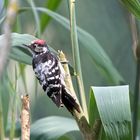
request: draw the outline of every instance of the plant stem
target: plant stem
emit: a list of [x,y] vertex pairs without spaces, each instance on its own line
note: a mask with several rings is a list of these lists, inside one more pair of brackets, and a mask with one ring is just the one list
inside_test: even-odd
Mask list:
[[4,136],[5,138],[4,133],[4,122],[3,124],[4,120],[3,122],[3,115],[2,106],[1,95],[0,98],[0,140],[4,140]]
[[[101,122],[97,120],[98,121],[95,121],[93,128],[91,128],[86,118],[85,114],[84,114],[82,109],[79,103],[78,99],[74,90],[70,74],[68,66],[68,64],[63,64],[63,67],[65,71],[65,81],[67,89],[69,90],[74,99],[76,99],[76,102],[79,104],[80,112],[78,112],[74,109],[72,114],[73,114],[74,117],[78,125],[80,130],[82,133],[85,140],[97,140],[100,130],[101,126]],[[61,51],[58,52],[59,54],[60,61],[65,62],[67,62],[67,60],[64,53]]]
[[133,109],[134,114],[133,115],[133,139],[135,140],[137,135],[138,120],[138,108],[139,94],[139,89],[140,75],[140,62],[138,59],[137,66],[136,75],[135,90],[134,100]]
[[1,48],[0,53],[0,78],[1,78],[3,71],[5,67],[6,61],[7,63],[7,58],[9,54],[10,50],[11,38],[11,28],[14,23],[18,9],[18,4],[17,0],[10,0],[10,4],[9,2],[7,13],[5,22],[3,27],[3,31],[5,35],[4,41],[0,44],[1,45],[0,48]]
[[136,21],[134,15],[130,14],[130,23],[131,29],[132,39],[133,43],[132,48],[135,58],[137,57],[136,54],[136,50],[138,43],[138,37],[137,26]]
[[70,16],[70,25],[71,37],[72,47],[73,55],[74,67],[76,72],[78,85],[79,87],[80,94],[82,107],[85,115],[88,121],[88,116],[87,107],[85,94],[83,80],[82,75],[81,64],[80,60],[79,47],[78,43],[77,30],[76,24],[75,9],[75,0],[69,0]]
[[28,112],[30,112],[29,97],[28,95],[24,96],[21,97],[22,101],[22,105],[21,120],[21,133],[22,137],[21,135],[21,140],[30,140],[30,113]]
[[10,136],[9,140],[13,140],[15,135],[15,104],[12,108],[12,112],[11,115],[12,113],[11,118],[12,116],[11,120],[12,124],[11,122],[10,135]]
[[134,53],[134,55],[136,59],[136,72],[135,89],[134,93],[133,108],[133,140],[136,140],[138,125],[138,111],[139,95],[139,90],[140,86],[139,88],[140,76],[140,45],[138,41],[138,30],[135,18],[131,13],[130,15],[130,21],[131,29],[133,44],[132,49]]
[[13,96],[10,98],[13,99],[11,105],[11,111],[12,109],[11,116],[11,123],[10,134],[10,138],[8,139],[13,140],[14,139],[15,133],[15,129],[16,125],[15,127],[16,119],[16,113],[17,99],[17,82],[18,84],[17,80],[18,78],[17,73],[17,69],[15,64],[15,83],[14,81],[15,84],[13,88],[14,92],[13,91]]
[[37,37],[39,37],[41,36],[41,30],[40,25],[39,16],[37,10],[35,8],[35,4],[33,0],[28,0],[29,3],[32,9],[35,20],[36,24],[37,35],[36,33]]

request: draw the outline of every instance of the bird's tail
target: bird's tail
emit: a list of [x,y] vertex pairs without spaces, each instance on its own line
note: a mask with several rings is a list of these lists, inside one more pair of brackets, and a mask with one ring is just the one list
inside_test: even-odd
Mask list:
[[75,109],[76,110],[80,113],[81,112],[79,106],[76,102],[76,100],[67,92],[65,88],[63,88],[62,95],[62,101],[66,108],[73,114],[73,110]]

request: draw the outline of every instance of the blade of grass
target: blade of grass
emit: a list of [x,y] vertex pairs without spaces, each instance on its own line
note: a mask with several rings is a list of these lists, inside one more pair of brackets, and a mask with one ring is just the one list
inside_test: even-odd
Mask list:
[[[99,114],[97,107],[97,106],[94,96],[93,90],[90,90],[89,104],[88,108],[89,118],[89,123],[91,130],[91,132],[95,132],[96,136],[96,138],[99,140],[103,140],[99,137],[101,137],[103,133],[103,129]],[[105,137],[104,138],[103,136],[104,140],[106,140]]]
[[[12,98],[11,107],[11,123],[10,134],[10,138],[8,139],[13,140],[14,139],[16,126],[15,123],[16,125],[16,113],[17,99],[17,82],[18,78],[17,73],[17,69],[15,65],[15,79],[13,91],[14,91],[11,100]],[[11,91],[12,93],[12,89],[11,87]]]
[[22,21],[21,23],[21,18],[22,17],[18,16],[16,17],[16,21],[12,29],[12,32],[16,32],[21,33],[22,31],[22,23],[21,25]]
[[34,97],[36,98],[34,98],[36,102],[37,101],[38,93],[38,81],[35,77],[34,83],[35,81],[35,93],[34,91],[35,95]]
[[1,125],[0,127],[1,131],[0,129],[1,133],[0,131],[0,137],[3,137],[1,138],[5,137],[5,132],[7,124],[8,114],[9,109],[10,95],[11,91],[10,93],[9,82],[7,72],[8,71],[4,71],[4,72],[1,78],[0,83],[1,87],[0,85],[0,122],[1,120],[0,125]]
[[3,117],[4,123],[4,129],[6,129],[8,116],[9,107],[10,97],[11,89],[10,91],[9,82],[8,75],[6,74],[7,72],[6,70],[4,73],[4,77],[3,75],[1,82],[3,83],[0,83],[0,85],[2,85],[1,89],[2,89],[1,98],[2,102],[3,114],[4,119]]
[[88,116],[87,107],[85,93],[83,81],[82,75],[81,64],[79,50],[78,40],[77,33],[76,21],[75,8],[75,0],[69,0],[70,16],[70,26],[71,38],[72,48],[73,56],[74,66],[76,73],[76,75],[78,83],[80,94],[81,102],[83,110],[84,113],[87,119],[88,119]]
[[140,4],[139,0],[121,0],[121,1],[124,5],[125,6],[127,7],[129,11],[135,15],[136,17],[140,19]]
[[21,76],[23,83],[26,94],[27,92],[28,94],[26,81],[25,71],[26,65],[21,63],[18,63],[18,67],[20,72],[19,75]]
[[136,50],[138,43],[138,27],[135,16],[132,14],[130,14],[130,19],[129,17],[130,21],[131,31],[132,39],[133,43],[132,48],[135,58],[137,57],[136,54]]
[[92,88],[97,105],[100,117],[105,131],[106,135],[109,140],[132,140],[132,124],[130,106],[129,94],[129,90],[128,86],[114,86],[110,87],[92,87]]
[[[13,104],[11,105],[13,105],[11,109],[12,110],[11,113],[11,123],[10,134],[10,138],[8,139],[13,140],[14,139],[15,133],[15,129],[16,125],[15,127],[16,117],[16,113],[15,109],[16,105],[16,99],[14,104],[14,101]],[[14,94],[15,94],[15,93],[14,92]]]
[[[59,1],[53,0],[47,0],[49,1],[45,1],[44,6],[45,4],[45,7],[53,11],[57,9],[60,4],[62,0],[57,0]],[[51,18],[51,17],[43,13],[41,15],[40,22],[41,28],[41,32],[43,32],[47,26]]]
[[98,109],[97,111],[97,106],[94,96],[93,90],[90,90],[89,104],[88,108],[89,118],[89,122],[91,129],[93,127],[95,120],[100,119]]
[[40,37],[41,35],[40,25],[40,21],[38,13],[35,7],[35,4],[33,0],[28,0],[29,3],[32,9],[35,20],[37,33],[37,37]]
[[133,139],[135,140],[137,136],[138,124],[138,120],[139,122],[138,118],[139,104],[139,94],[140,88],[139,90],[140,86],[139,88],[140,76],[140,60],[137,60],[137,65],[136,74],[135,89],[134,101],[133,106]]
[[133,45],[132,47],[134,55],[136,59],[136,71],[135,86],[135,90],[133,102],[133,139],[135,140],[137,136],[138,122],[138,116],[139,104],[138,106],[139,102],[139,89],[140,73],[140,65],[139,56],[138,54],[140,53],[137,53],[139,49],[137,48],[139,47],[138,34],[139,34],[138,27],[135,17],[131,14],[130,13],[130,18],[131,32],[133,41]]
[[[4,140],[4,136],[5,138],[4,133],[4,124],[3,115],[2,102],[1,96],[0,97],[0,139],[3,140]],[[0,93],[2,94],[1,90],[0,88]]]

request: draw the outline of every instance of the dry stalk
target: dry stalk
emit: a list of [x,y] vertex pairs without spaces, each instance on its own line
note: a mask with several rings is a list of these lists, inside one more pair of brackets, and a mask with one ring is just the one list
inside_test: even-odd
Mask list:
[[[98,120],[98,123],[96,122],[93,129],[91,129],[89,124],[84,113],[83,112],[83,111],[77,97],[75,92],[73,86],[70,74],[69,68],[67,63],[66,63],[62,65],[64,66],[63,67],[65,71],[66,77],[65,76],[65,81],[67,88],[75,99],[77,100],[75,101],[79,104],[80,108],[81,113],[80,111],[80,113],[75,110],[74,109],[73,115],[79,127],[79,128],[83,135],[85,140],[95,140],[97,139],[97,135],[100,129],[101,124]],[[67,62],[67,60],[64,53],[62,51],[58,51],[59,55],[59,57],[60,61],[65,62]]]
[[22,106],[21,119],[21,133],[22,137],[21,135],[21,140],[30,140],[30,113],[28,112],[30,112],[29,97],[27,94],[26,96],[22,96],[21,98],[22,102]]

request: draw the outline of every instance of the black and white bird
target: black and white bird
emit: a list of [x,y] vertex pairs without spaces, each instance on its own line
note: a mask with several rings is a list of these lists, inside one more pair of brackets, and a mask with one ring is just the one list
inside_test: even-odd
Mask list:
[[75,109],[79,112],[80,112],[79,106],[76,102],[76,100],[72,97],[70,93],[66,87],[64,79],[65,77],[65,72],[60,61],[59,60],[49,49],[45,41],[43,40],[38,39],[31,42],[32,43],[28,45],[22,44],[25,46],[30,50],[33,56],[32,63],[33,69],[37,78],[39,81],[43,89],[52,100],[57,106],[57,107],[61,107],[64,105],[72,114],[74,108]]

